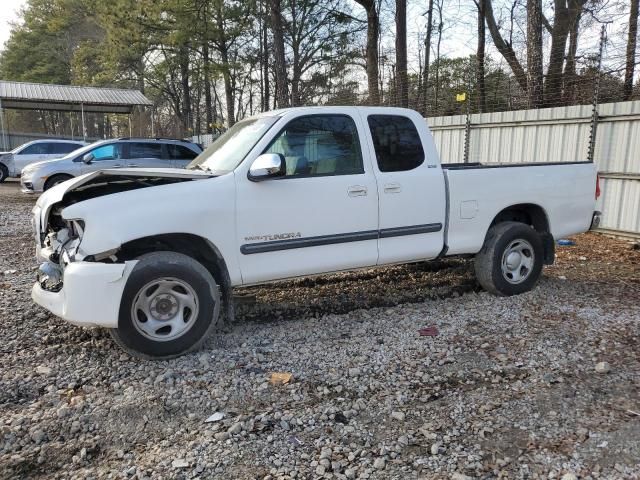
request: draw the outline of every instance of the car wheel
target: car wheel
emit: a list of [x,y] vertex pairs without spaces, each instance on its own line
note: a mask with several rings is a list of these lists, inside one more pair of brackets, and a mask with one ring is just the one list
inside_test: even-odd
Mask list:
[[8,178],[9,174],[9,172],[7,166],[3,164],[0,164],[0,183],[2,183]]
[[47,180],[44,185],[44,191],[48,190],[54,186],[70,179],[73,178],[72,176],[63,174],[59,174],[53,176],[48,179]]
[[118,328],[110,330],[112,336],[120,346],[135,357],[149,359],[167,359],[177,357],[200,347],[213,330],[219,318],[221,300],[219,287],[209,271],[201,264],[189,256],[172,252],[155,252],[142,255],[129,277],[122,296],[119,313]]
[[475,270],[478,281],[484,289],[496,295],[507,296],[523,293],[532,289],[538,280],[542,270],[544,253],[541,237],[531,226],[518,222],[503,222],[490,228],[481,251],[475,257]]

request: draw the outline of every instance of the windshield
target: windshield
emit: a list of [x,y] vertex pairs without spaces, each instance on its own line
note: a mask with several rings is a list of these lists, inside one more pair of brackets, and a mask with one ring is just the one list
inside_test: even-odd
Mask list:
[[188,165],[187,169],[203,168],[218,174],[227,173],[235,169],[274,123],[279,119],[276,115],[249,119],[237,123],[215,141]]

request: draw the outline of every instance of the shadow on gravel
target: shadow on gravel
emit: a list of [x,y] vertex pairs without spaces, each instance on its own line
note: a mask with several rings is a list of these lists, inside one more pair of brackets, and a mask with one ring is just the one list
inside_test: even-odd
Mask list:
[[401,304],[456,297],[468,292],[480,290],[473,274],[473,263],[465,259],[448,259],[438,261],[424,262],[401,266],[393,266],[318,277],[310,277],[280,282],[268,285],[238,289],[236,293],[236,321],[269,321],[306,316],[319,316],[329,314],[343,314],[360,309],[395,306]]

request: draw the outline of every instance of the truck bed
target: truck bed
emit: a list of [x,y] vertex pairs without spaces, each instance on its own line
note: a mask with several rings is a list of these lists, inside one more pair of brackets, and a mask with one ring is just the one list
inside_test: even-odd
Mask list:
[[449,210],[448,228],[445,241],[448,247],[448,254],[459,254],[479,251],[484,243],[484,236],[497,214],[507,207],[517,205],[539,205],[546,213],[550,231],[554,238],[561,238],[588,230],[592,219],[596,180],[596,165],[590,162],[564,162],[560,163],[454,164],[442,164],[447,186]]

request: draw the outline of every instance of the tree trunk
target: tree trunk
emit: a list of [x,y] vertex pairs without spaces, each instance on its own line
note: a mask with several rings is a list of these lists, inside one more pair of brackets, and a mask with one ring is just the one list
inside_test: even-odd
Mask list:
[[213,108],[211,96],[211,85],[209,67],[210,64],[208,39],[206,37],[203,46],[203,70],[204,68],[203,77],[204,77],[205,103],[206,133],[211,133],[213,120],[212,115],[212,108]]
[[407,61],[406,8],[406,0],[396,0],[396,60],[397,94],[397,105],[404,108],[408,108],[408,84]]
[[367,16],[367,32],[366,55],[366,66],[368,85],[368,100],[370,105],[377,105],[381,102],[379,86],[378,83],[379,79],[378,64],[378,59],[379,19],[378,13],[376,9],[375,0],[354,0],[366,10]]
[[631,0],[631,5],[629,21],[629,29],[627,46],[626,51],[626,64],[624,86],[624,100],[628,100],[631,99],[633,91],[633,81],[635,61],[637,38],[637,32],[639,8],[639,0]]
[[269,61],[268,48],[268,27],[266,17],[263,23],[263,44],[264,52],[263,61],[264,65],[263,66],[264,71],[263,75],[264,81],[264,104],[263,111],[267,111],[270,109],[269,102],[270,95],[269,66],[268,59]]
[[226,112],[228,129],[235,124],[235,110],[233,88],[231,80],[231,75],[228,57],[228,51],[225,44],[220,51],[223,69],[223,75],[225,94]]
[[271,25],[273,36],[275,63],[276,89],[276,94],[277,104],[279,108],[284,108],[290,105],[288,94],[284,42],[282,19],[281,6],[280,0],[269,0],[270,8]]
[[492,6],[492,0],[485,0],[485,14],[487,25],[494,43],[497,49],[509,65],[518,83],[523,91],[527,92],[527,75],[517,58],[511,44],[506,42],[501,35],[494,14]]
[[438,37],[436,49],[436,61],[435,92],[435,96],[434,109],[436,116],[438,113],[438,108],[440,88],[440,50],[442,37],[443,25],[443,12],[442,12],[444,0],[440,0],[440,3],[437,4],[438,6],[439,23],[438,26]]
[[427,29],[424,43],[425,49],[425,65],[423,75],[423,115],[426,116],[428,111],[428,99],[429,77],[431,43],[433,20],[432,22],[433,12],[433,0],[429,0],[427,15]]
[[191,125],[191,94],[189,80],[189,58],[188,51],[186,46],[181,46],[179,50],[181,82],[182,90],[182,122],[184,130],[183,135],[190,135]]
[[577,81],[576,68],[576,58],[578,43],[579,28],[582,11],[580,9],[574,18],[570,27],[569,36],[569,47],[566,60],[564,72],[564,80],[563,103],[566,105],[570,105],[575,102]]
[[554,0],[555,10],[555,14],[554,23],[551,32],[551,43],[549,63],[545,83],[545,105],[552,106],[560,105],[562,101],[563,70],[567,39],[569,35],[570,19],[570,13],[566,4],[568,0]]
[[487,110],[486,103],[485,69],[485,44],[486,40],[485,23],[485,9],[484,0],[478,0],[478,40],[476,57],[477,67],[477,74],[478,109],[481,114]]
[[[542,54],[542,4],[541,0],[527,0],[527,88],[529,104],[529,108],[540,108],[543,104],[543,77]],[[559,14],[556,9],[556,16]]]

